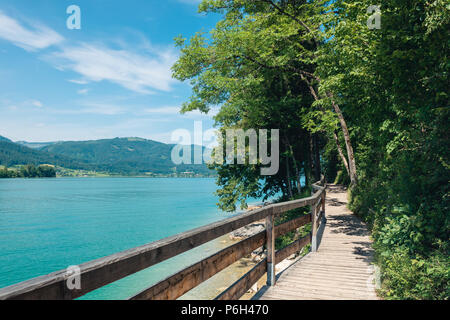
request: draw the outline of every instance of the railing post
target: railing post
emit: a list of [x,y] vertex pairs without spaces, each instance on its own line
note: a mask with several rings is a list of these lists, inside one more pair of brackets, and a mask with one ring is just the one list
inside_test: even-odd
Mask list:
[[275,256],[275,237],[273,208],[270,208],[269,214],[266,218],[266,231],[267,263],[267,286],[274,286],[276,281],[275,268],[276,263]]
[[326,189],[324,189],[322,195],[322,207],[323,217],[325,220],[326,216]]
[[312,252],[317,252],[317,223],[316,218],[317,220],[316,211],[317,213],[317,208],[316,204],[315,204],[311,206],[311,212],[312,230],[311,249]]

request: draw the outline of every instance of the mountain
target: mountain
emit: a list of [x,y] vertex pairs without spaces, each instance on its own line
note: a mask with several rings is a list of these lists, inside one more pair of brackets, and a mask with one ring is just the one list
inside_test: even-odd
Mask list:
[[46,164],[55,165],[68,168],[90,170],[94,169],[94,166],[86,162],[75,160],[64,156],[52,154],[45,151],[31,149],[27,147],[17,144],[3,137],[0,140],[0,165],[9,166],[31,164],[35,165]]
[[212,172],[204,165],[182,165],[176,166],[171,159],[171,153],[174,146],[150,140],[139,138],[118,138],[114,139],[110,139],[75,142],[60,142],[48,145],[39,150],[73,159],[75,160],[89,163],[95,166],[97,170],[110,172],[132,174],[140,174],[150,172],[159,174],[172,173],[176,167],[176,172],[192,171],[196,173],[209,174]]
[[[162,174],[179,173],[188,171],[200,174],[209,174],[213,173],[204,165],[182,165],[176,166],[171,159],[171,153],[174,146],[150,140],[138,138],[118,138],[110,139],[75,142],[31,143],[24,142],[14,143],[10,141],[0,141],[0,164],[9,166],[19,164],[52,164],[71,169],[90,170],[118,174],[135,175],[149,173]],[[31,144],[35,148],[28,148]]]

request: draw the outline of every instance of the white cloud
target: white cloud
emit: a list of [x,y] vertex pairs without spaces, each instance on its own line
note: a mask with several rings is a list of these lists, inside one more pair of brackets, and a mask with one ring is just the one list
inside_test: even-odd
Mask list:
[[176,114],[180,114],[181,107],[177,107],[167,106],[168,107],[163,107],[151,108],[145,109],[144,112],[148,114],[162,114],[166,115],[170,114],[172,115]]
[[74,71],[82,76],[84,80],[72,80],[72,82],[79,83],[90,81],[98,82],[103,81],[109,81],[120,85],[127,89],[140,93],[148,94],[153,93],[152,89],[163,91],[171,91],[171,85],[176,82],[171,75],[171,67],[177,58],[172,48],[167,48],[151,52],[147,51],[146,54],[138,54],[126,49],[115,50],[102,45],[96,45],[83,43],[78,46],[64,47],[60,51],[50,55],[49,59],[58,69]]
[[104,103],[90,102],[80,103],[81,108],[77,109],[65,110],[53,110],[53,113],[58,114],[71,114],[75,115],[84,114],[101,115],[110,116],[119,115],[127,113],[127,109],[119,105],[110,104]]
[[42,102],[41,102],[37,100],[34,100],[30,101],[31,104],[36,107],[40,108],[44,107],[43,106]]
[[4,39],[11,42],[15,45],[29,51],[34,51],[42,49],[61,43],[64,39],[63,37],[53,30],[45,26],[38,24],[31,24],[29,29],[22,25],[16,20],[6,15],[0,10],[0,38]]
[[78,90],[77,93],[81,95],[86,95],[89,91],[89,89],[80,89],[82,90]]
[[78,80],[74,79],[72,80],[68,80],[68,81],[76,84],[83,85],[88,84],[88,81],[84,80]]
[[[44,57],[48,61],[57,69],[61,71],[72,71],[79,74],[81,78],[67,81],[82,85],[91,82],[109,81],[132,91],[145,94],[152,94],[154,90],[170,92],[172,84],[176,82],[172,77],[171,68],[177,59],[177,54],[172,47],[155,48],[150,45],[147,39],[140,39],[144,44],[125,45],[123,41],[116,41],[122,44],[122,49],[113,49],[103,44],[81,43],[71,44],[65,43],[63,37],[50,28],[38,23],[28,23],[27,27],[0,11],[0,39],[4,39],[28,51],[36,51],[53,46],[58,48]],[[135,52],[137,47],[140,53]]]

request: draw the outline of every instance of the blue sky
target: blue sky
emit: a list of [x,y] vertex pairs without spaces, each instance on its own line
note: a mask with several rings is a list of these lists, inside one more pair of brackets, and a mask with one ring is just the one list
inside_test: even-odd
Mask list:
[[[173,80],[170,69],[179,54],[172,39],[181,34],[187,38],[200,30],[207,31],[213,28],[220,17],[197,13],[198,0],[69,0],[0,0],[0,134],[14,140],[40,141],[82,140],[123,137],[141,137],[170,143],[171,132],[178,129],[194,130],[194,121],[203,121],[203,130],[211,128],[214,111],[208,116],[195,113],[179,115],[180,106],[190,96],[190,85]],[[67,7],[74,4],[81,8],[81,30],[70,30],[66,27]]]

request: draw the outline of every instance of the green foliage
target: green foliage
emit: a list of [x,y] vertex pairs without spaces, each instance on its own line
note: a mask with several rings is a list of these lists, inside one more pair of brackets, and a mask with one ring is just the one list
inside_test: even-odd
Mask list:
[[334,184],[345,185],[349,185],[350,183],[350,179],[348,173],[344,170],[339,170],[336,175],[334,180]]
[[444,1],[407,1],[391,1],[382,5],[382,29],[370,31],[365,25],[367,17],[365,10],[371,1],[336,1],[334,5],[337,12],[345,12],[327,25],[327,31],[332,38],[323,49],[324,53],[319,68],[323,88],[338,92],[350,127],[355,145],[358,167],[359,183],[351,192],[351,208],[368,222],[372,229],[376,248],[385,281],[383,293],[390,299],[448,299],[448,252],[440,244],[448,244],[449,234],[449,135],[448,80],[449,8],[444,6]]
[[[302,227],[295,231],[290,232],[276,239],[275,246],[277,250],[281,249],[289,245],[294,241],[306,236],[310,233],[312,228],[311,224]],[[279,225],[294,219],[310,214],[310,207],[303,207],[305,208],[300,208],[289,211],[279,217],[275,219],[275,225]],[[302,194],[296,196],[295,198],[298,199],[306,197],[310,195],[310,190],[305,189]],[[275,202],[283,202],[287,199],[280,198]],[[307,250],[304,251],[307,252]]]
[[434,251],[426,258],[418,256],[412,258],[406,249],[398,248],[388,257],[382,257],[378,260],[382,268],[383,276],[383,285],[381,292],[387,299],[418,300],[430,300],[434,299],[447,300],[450,295],[450,260],[448,252],[443,252],[439,250]]
[[17,170],[10,170],[6,167],[0,168],[0,178],[52,178],[56,177],[56,171],[53,166],[45,165],[41,165],[37,167],[33,165],[26,165],[21,167]]
[[[179,38],[176,43],[181,47],[181,56],[174,68],[174,76],[180,80],[190,80],[193,87],[192,97],[184,106],[183,111],[196,110],[206,112],[213,106],[222,106],[215,120],[222,130],[229,128],[280,128],[285,139],[282,144],[280,174],[269,178],[258,177],[258,166],[215,166],[219,176],[221,207],[232,212],[237,202],[244,206],[249,196],[269,196],[281,192],[285,199],[295,198],[295,183],[290,184],[297,173],[294,169],[294,162],[311,183],[311,134],[318,135],[327,179],[346,184],[349,179],[345,166],[336,160],[350,156],[348,148],[338,148],[348,137],[338,132],[338,111],[330,107],[337,102],[348,127],[357,166],[358,183],[351,187],[351,208],[367,222],[372,230],[378,257],[384,276],[384,296],[393,299],[449,299],[448,283],[449,197],[450,164],[448,91],[450,10],[447,0],[392,0],[381,4],[381,30],[369,30],[367,8],[374,3],[369,0],[308,1],[204,0],[199,11],[223,14],[223,19],[210,34],[199,33],[190,40]],[[312,99],[310,88],[316,89],[318,99]],[[288,238],[279,240],[279,245],[287,243]]]
[[75,168],[90,167],[89,164],[78,161],[59,155],[52,154],[44,151],[36,150],[11,142],[12,141],[0,140],[0,164],[9,167],[19,165],[32,164],[36,166],[43,164],[49,164]]
[[[188,40],[181,36],[176,39],[176,44],[181,48],[181,56],[173,68],[174,77],[182,81],[190,81],[192,88],[192,97],[183,105],[182,112],[197,110],[206,113],[214,106],[221,106],[219,113],[215,117],[216,123],[220,128],[222,133],[227,129],[280,129],[280,170],[275,176],[260,176],[261,165],[248,165],[244,166],[227,164],[212,166],[218,173],[220,208],[226,211],[235,211],[238,204],[245,209],[247,199],[251,197],[261,197],[268,198],[279,193],[292,198],[300,193],[305,186],[300,184],[301,176],[306,174],[308,184],[312,182],[312,166],[320,167],[319,133],[327,127],[321,119],[325,117],[323,112],[312,106],[313,99],[308,86],[299,75],[299,70],[312,74],[315,68],[314,61],[314,53],[317,47],[314,37],[320,23],[315,13],[321,11],[319,2],[309,5],[307,1],[296,1],[295,9],[287,3],[281,4],[283,8],[291,13],[303,18],[314,25],[314,34],[310,34],[301,26],[275,10],[270,3],[262,1],[237,0],[233,1],[203,1],[199,10],[208,13],[223,13],[223,18],[209,34],[199,33]],[[311,153],[310,140],[316,141],[316,148]],[[313,124],[320,124],[320,129]],[[328,112],[326,116],[333,118]]]

